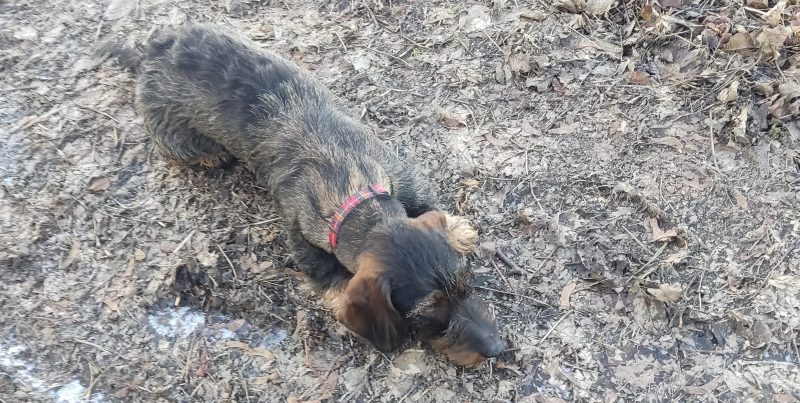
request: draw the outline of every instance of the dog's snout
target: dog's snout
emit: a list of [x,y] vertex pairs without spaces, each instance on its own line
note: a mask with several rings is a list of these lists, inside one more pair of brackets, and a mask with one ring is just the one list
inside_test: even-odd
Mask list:
[[505,349],[505,344],[500,338],[496,338],[489,341],[483,354],[484,357],[489,358],[495,357],[501,354]]

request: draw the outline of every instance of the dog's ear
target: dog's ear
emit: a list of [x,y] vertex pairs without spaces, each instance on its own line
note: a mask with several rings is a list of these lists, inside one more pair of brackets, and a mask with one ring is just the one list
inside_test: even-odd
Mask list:
[[477,237],[478,233],[471,225],[466,218],[459,216],[454,216],[438,210],[434,210],[425,213],[417,217],[410,219],[411,224],[424,229],[441,231],[445,233],[451,247],[458,253],[462,255],[467,254],[475,249]]
[[446,222],[446,215],[444,212],[437,210],[433,210],[425,213],[417,217],[410,219],[411,224],[418,227],[429,230],[437,230],[444,231],[447,225]]
[[383,271],[374,259],[361,257],[359,261],[357,274],[349,281],[340,300],[337,315],[337,319],[354,332],[368,340],[382,352],[389,352],[397,348],[401,344],[406,333],[405,319],[395,310],[391,300],[391,290],[381,277]]

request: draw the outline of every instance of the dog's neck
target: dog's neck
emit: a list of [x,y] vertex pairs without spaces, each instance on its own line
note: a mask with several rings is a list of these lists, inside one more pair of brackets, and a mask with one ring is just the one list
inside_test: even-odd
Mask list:
[[396,199],[372,198],[364,201],[349,213],[339,229],[337,244],[334,254],[339,261],[352,273],[357,272],[356,260],[370,234],[374,231],[384,227],[393,221],[406,219],[407,215],[403,205]]

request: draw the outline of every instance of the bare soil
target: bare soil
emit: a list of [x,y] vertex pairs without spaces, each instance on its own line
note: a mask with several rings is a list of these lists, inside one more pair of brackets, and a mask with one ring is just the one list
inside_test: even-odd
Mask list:
[[[457,401],[798,401],[800,397],[800,149],[800,8],[795,1],[617,0],[505,1],[295,0],[182,2],[161,0],[43,1],[5,0],[0,7],[0,402],[91,400],[97,402],[228,401],[251,402],[346,401],[446,402]],[[133,109],[132,76],[92,57],[93,47],[112,35],[143,41],[155,29],[191,21],[215,21],[241,31],[311,71],[356,109],[363,121],[438,184],[441,199],[450,211],[468,216],[481,232],[480,249],[469,258],[481,295],[493,305],[510,350],[475,369],[458,369],[419,343],[385,357],[344,332],[295,270],[272,201],[242,166],[206,173],[167,163],[156,155]]]

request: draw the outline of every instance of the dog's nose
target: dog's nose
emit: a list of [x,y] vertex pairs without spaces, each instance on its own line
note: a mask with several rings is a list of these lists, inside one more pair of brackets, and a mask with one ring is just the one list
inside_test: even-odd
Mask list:
[[501,354],[505,349],[505,343],[499,338],[490,341],[487,347],[485,352],[484,357],[489,358],[495,357]]

